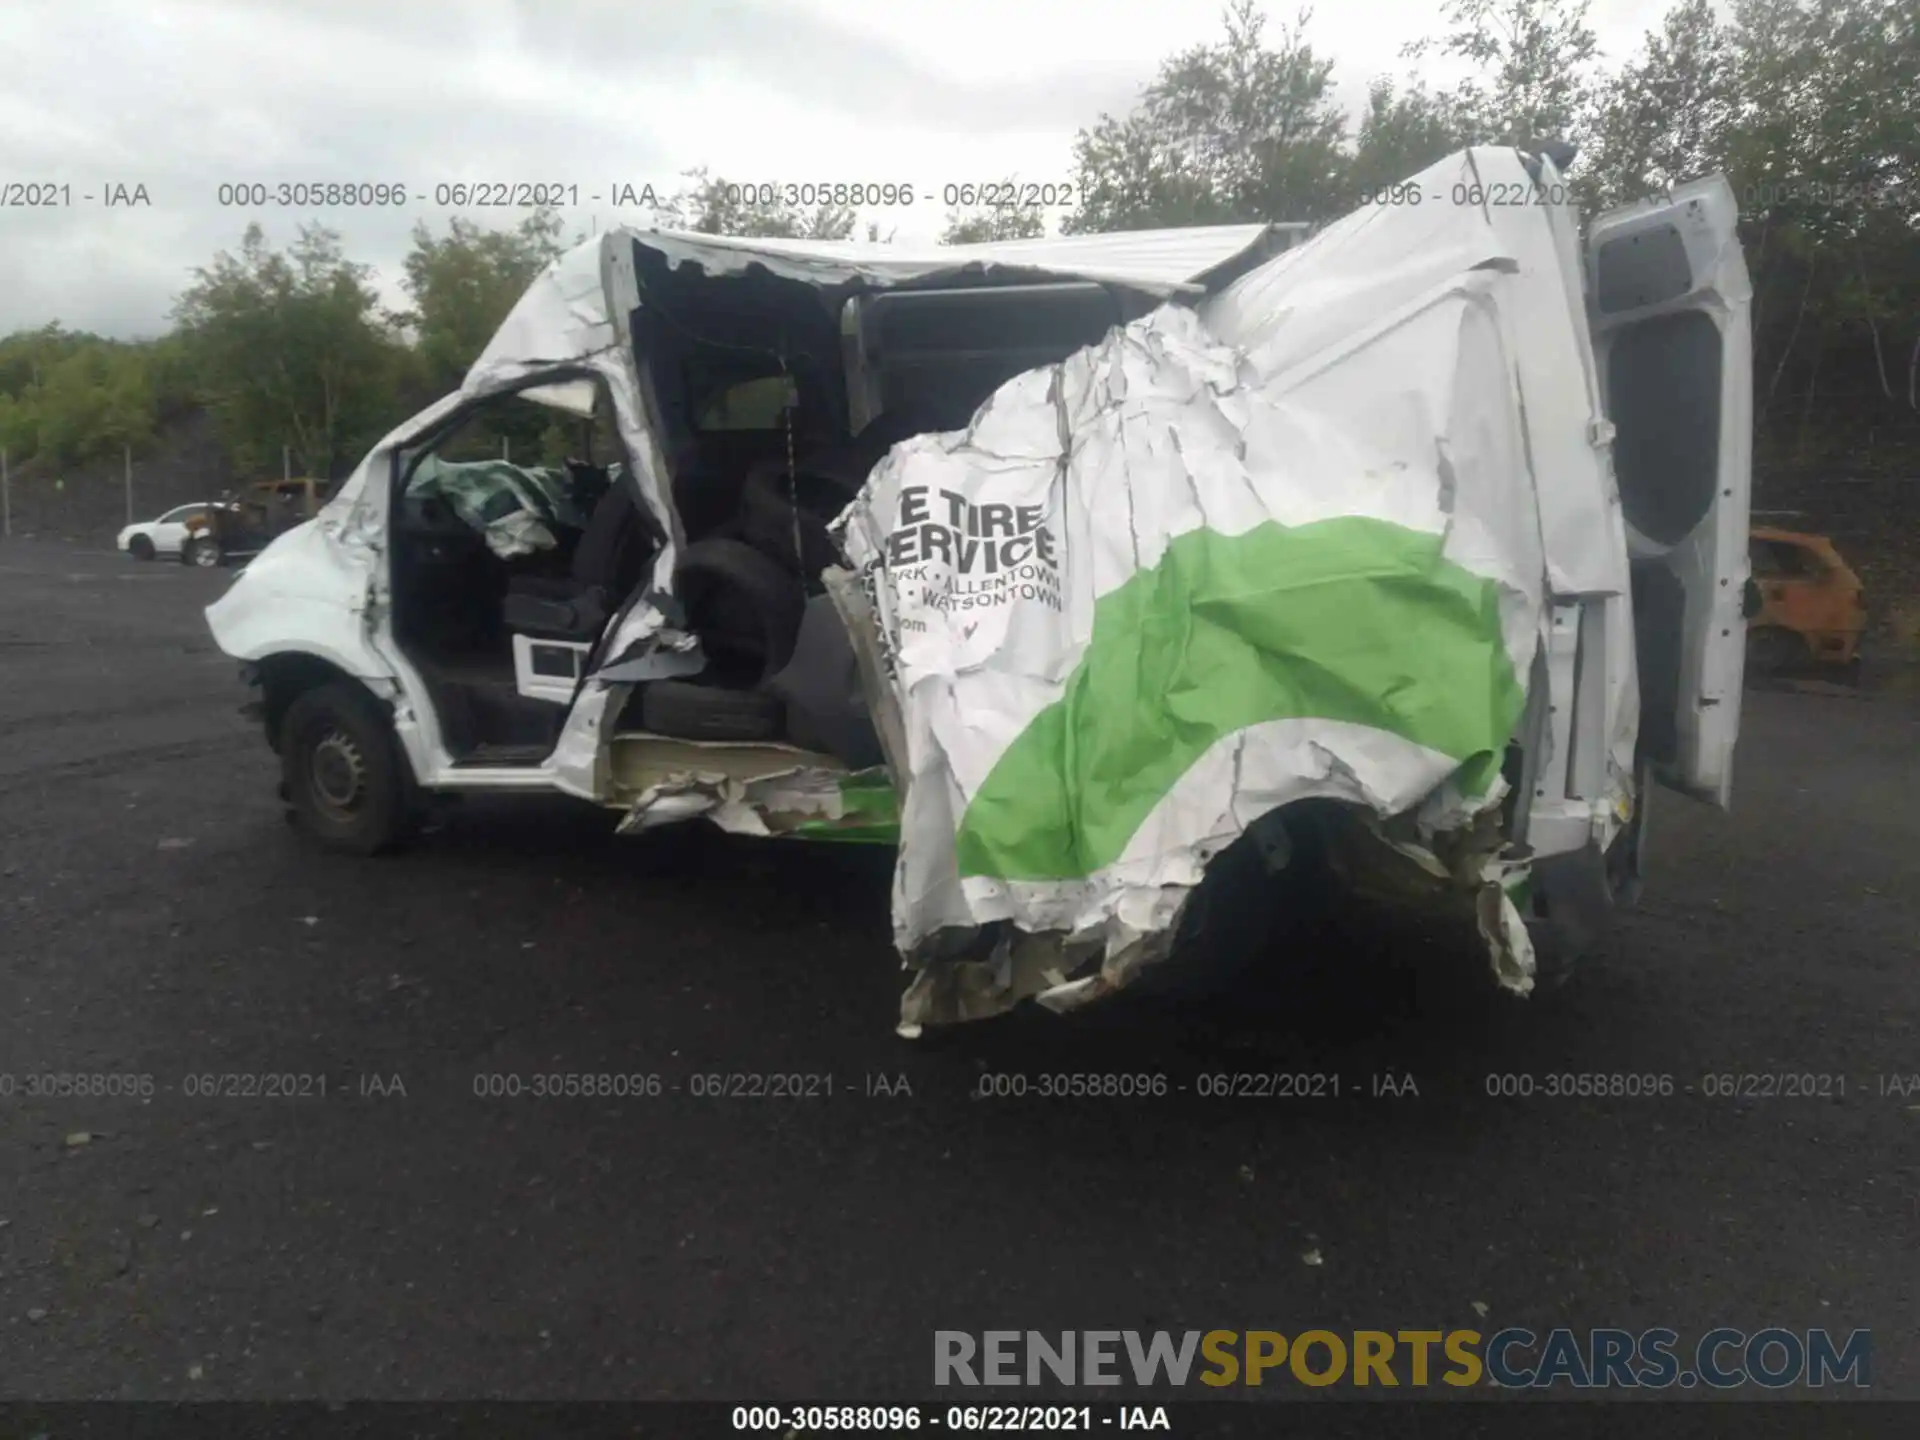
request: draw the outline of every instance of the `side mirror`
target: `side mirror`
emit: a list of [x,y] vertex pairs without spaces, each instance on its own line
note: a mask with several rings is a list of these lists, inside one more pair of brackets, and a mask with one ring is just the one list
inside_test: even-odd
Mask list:
[[1761,610],[1764,603],[1760,585],[1750,577],[1744,582],[1742,600],[1742,619],[1751,621]]

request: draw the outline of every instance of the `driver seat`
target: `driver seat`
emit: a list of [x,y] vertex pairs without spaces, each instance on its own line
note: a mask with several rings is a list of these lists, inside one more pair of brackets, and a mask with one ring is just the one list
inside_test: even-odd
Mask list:
[[600,497],[573,551],[567,576],[514,575],[510,580],[502,614],[509,631],[563,640],[592,642],[597,639],[616,606],[644,576],[646,564],[656,549],[650,528],[628,484],[614,484]]
[[644,578],[657,546],[654,530],[628,483],[613,483],[599,499],[574,550],[567,576],[514,575],[509,581],[501,616],[511,636],[517,693],[530,698],[570,704],[589,653],[620,604]]

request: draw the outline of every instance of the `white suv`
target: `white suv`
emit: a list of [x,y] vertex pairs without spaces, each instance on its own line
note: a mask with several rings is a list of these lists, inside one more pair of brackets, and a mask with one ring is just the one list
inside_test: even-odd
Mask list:
[[153,520],[125,526],[117,535],[117,550],[146,562],[162,556],[178,556],[187,535],[187,522],[206,512],[212,502],[199,502],[175,507]]

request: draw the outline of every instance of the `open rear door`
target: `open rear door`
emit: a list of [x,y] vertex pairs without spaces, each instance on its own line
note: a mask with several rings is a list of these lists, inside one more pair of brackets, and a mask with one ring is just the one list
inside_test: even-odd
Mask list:
[[1749,279],[1737,235],[1735,198],[1724,177],[1714,175],[1596,218],[1586,237],[1591,321],[1608,415],[1615,429],[1613,460],[1629,539],[1641,698],[1640,747],[1655,774],[1674,787],[1725,808],[1730,800],[1733,752],[1739,729],[1745,646],[1744,591],[1748,568],[1752,393]]

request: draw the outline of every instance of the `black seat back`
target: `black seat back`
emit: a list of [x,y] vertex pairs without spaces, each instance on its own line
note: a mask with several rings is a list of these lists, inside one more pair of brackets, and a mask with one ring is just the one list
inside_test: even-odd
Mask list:
[[581,588],[604,590],[610,599],[618,599],[644,579],[645,567],[656,548],[654,529],[638,504],[629,481],[622,479],[611,485],[597,503],[572,557],[572,576]]

